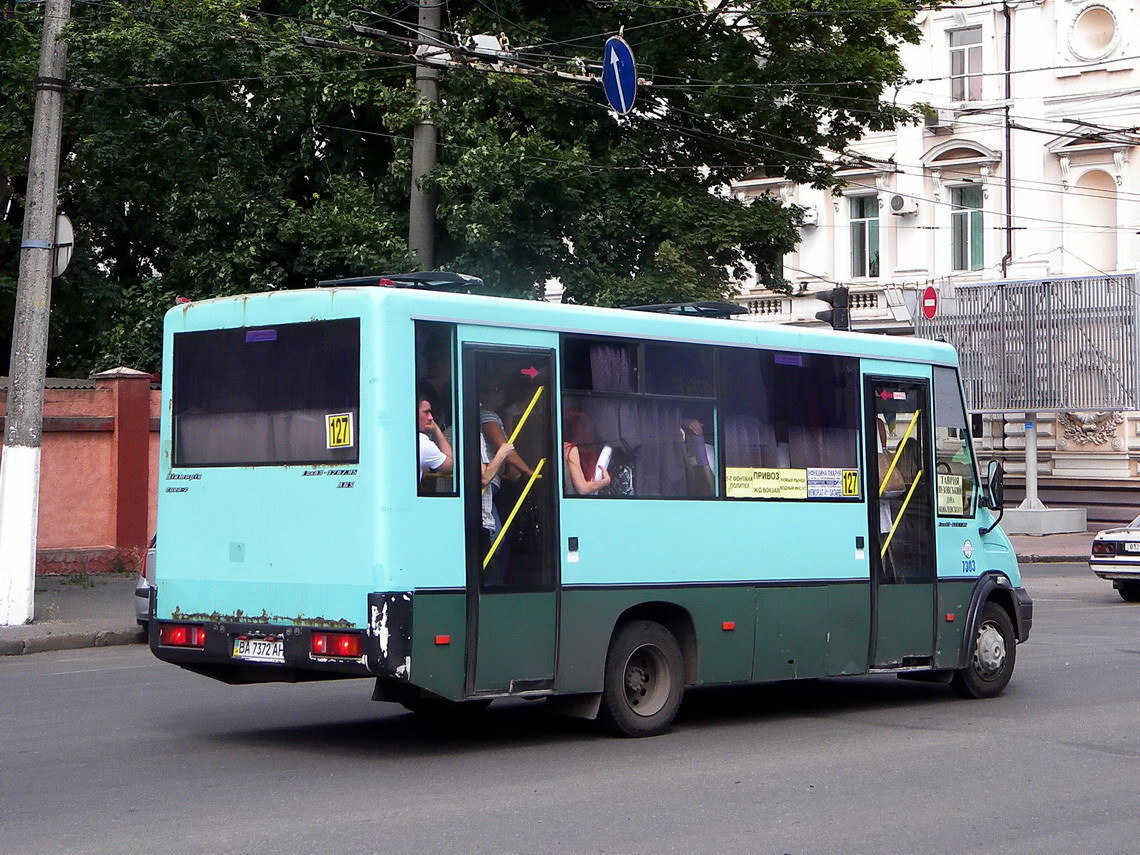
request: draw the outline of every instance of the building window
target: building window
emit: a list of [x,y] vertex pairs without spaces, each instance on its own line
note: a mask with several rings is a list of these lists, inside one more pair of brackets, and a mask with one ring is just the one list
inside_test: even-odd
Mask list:
[[952,266],[954,270],[971,271],[981,270],[983,266],[983,230],[982,189],[978,184],[951,188],[952,258]]
[[865,195],[850,197],[851,273],[852,277],[879,277],[879,216],[877,195]]
[[977,101],[982,99],[982,27],[966,28],[949,32],[951,79],[951,100],[956,101]]

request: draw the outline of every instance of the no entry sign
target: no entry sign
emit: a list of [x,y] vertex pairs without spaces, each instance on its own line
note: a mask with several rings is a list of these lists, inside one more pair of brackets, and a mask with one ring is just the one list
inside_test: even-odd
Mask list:
[[921,308],[923,316],[928,320],[932,319],[936,316],[938,309],[938,294],[933,286],[927,286],[923,292],[921,300]]

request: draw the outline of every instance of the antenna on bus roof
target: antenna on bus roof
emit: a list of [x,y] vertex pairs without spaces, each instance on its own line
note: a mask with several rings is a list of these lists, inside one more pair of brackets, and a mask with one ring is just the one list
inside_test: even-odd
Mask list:
[[399,274],[383,274],[361,277],[320,281],[317,287],[390,287],[452,292],[453,293],[469,293],[474,289],[483,287],[484,281],[480,278],[463,274],[436,271]]
[[734,315],[747,313],[747,309],[737,304],[723,301],[701,301],[699,302],[675,303],[623,307],[631,310],[669,314],[691,317],[720,318],[727,319]]

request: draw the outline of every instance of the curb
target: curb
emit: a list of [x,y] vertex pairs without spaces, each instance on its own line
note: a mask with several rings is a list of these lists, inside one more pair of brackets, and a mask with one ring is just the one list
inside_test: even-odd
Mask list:
[[48,635],[24,639],[0,640],[0,656],[19,655],[63,650],[145,643],[146,634],[140,629],[138,631],[102,630],[92,633],[65,633],[57,635]]
[[1088,556],[1082,552],[1080,555],[1041,555],[1029,553],[1017,553],[1017,559],[1019,564],[1026,563],[1088,563]]

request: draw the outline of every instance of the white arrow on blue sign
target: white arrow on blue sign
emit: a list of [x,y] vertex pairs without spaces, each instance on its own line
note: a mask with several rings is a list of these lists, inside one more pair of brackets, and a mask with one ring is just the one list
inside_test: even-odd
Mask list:
[[605,43],[602,74],[603,86],[610,106],[620,114],[625,115],[632,109],[636,94],[636,67],[633,54],[629,45],[621,37],[611,37]]

